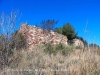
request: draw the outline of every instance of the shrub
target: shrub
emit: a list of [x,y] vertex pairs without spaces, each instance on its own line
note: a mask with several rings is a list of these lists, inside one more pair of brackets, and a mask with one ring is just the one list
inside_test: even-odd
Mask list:
[[76,49],[82,49],[82,46],[76,46]]
[[9,57],[13,55],[14,50],[16,50],[17,48],[17,50],[25,47],[26,43],[23,35],[17,32],[17,31],[13,34],[12,35],[9,39],[5,38],[7,37],[2,34],[0,37],[0,66],[2,70],[2,67],[5,67],[7,65],[8,66],[10,61],[8,61]]
[[73,49],[71,47],[65,47],[67,48],[62,50],[62,54],[66,56],[69,55],[71,54],[69,53],[73,52]]
[[67,53],[67,48],[64,44],[60,43],[56,45],[56,50],[62,53],[63,55],[67,55],[68,51]]
[[14,31],[16,28],[15,28],[17,24],[15,23],[17,23],[17,19],[20,19],[18,18],[19,14],[19,11],[17,10],[13,11],[15,10],[12,10],[9,15],[8,15],[3,12],[2,13],[0,16],[0,68],[4,68],[3,69],[7,66],[8,66],[8,59],[10,52],[12,55],[11,50],[12,52],[11,47],[12,40],[11,39],[11,35]]
[[12,39],[11,48],[12,49],[17,48],[17,50],[22,49],[20,48],[25,48],[26,46],[26,41],[24,37],[20,32],[19,34],[17,30],[16,32],[12,34],[11,41]]
[[8,58],[7,57],[8,52],[7,45],[8,47],[5,36],[2,34],[0,37],[0,69],[4,69],[2,68],[6,66],[8,62]]
[[59,50],[57,51],[61,50],[60,51],[62,50],[67,48],[66,47],[64,44],[60,43],[56,45],[56,50]]
[[44,50],[46,53],[53,54],[51,53],[56,54],[57,53],[57,49],[56,51],[54,47],[52,44],[48,43],[46,45],[45,43],[45,48]]
[[44,45],[46,46],[45,47],[44,51],[47,53],[56,55],[58,52],[62,53],[62,55],[66,55],[70,54],[73,50],[72,47],[66,47],[64,44],[60,43],[56,45],[53,45],[49,43],[48,43]]

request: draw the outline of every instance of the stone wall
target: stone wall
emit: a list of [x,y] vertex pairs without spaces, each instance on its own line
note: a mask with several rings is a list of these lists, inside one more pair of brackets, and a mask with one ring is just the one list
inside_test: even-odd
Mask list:
[[82,46],[80,47],[84,48],[84,43],[79,39],[74,39],[73,38],[74,46]]
[[38,44],[43,44],[50,43],[55,45],[56,44],[60,43],[60,42],[66,45],[67,47],[68,43],[67,45],[67,39],[68,41],[67,37],[61,34],[59,34],[56,32],[50,31],[50,32],[46,30],[44,30],[40,28],[35,26],[31,26],[27,24],[22,24],[19,30],[19,32],[23,34],[24,35],[29,49],[35,48],[34,47]]

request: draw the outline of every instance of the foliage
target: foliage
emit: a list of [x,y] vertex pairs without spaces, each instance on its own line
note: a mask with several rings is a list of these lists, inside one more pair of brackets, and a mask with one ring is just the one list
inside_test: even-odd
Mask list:
[[65,25],[61,28],[57,28],[56,27],[55,32],[57,32],[61,34],[66,35],[68,39],[68,44],[72,45],[73,43],[73,39],[76,38],[81,40],[84,44],[86,47],[88,44],[86,40],[85,40],[81,37],[77,36],[77,34],[74,28],[70,23],[65,23],[67,24],[63,24]]
[[45,43],[45,48],[44,50],[46,53],[53,54],[51,53],[56,54],[57,52],[58,51],[54,49],[54,46],[49,43],[47,43],[46,45]]
[[72,53],[74,48],[72,47],[74,46],[69,46],[67,47],[65,48],[67,49],[62,50],[62,54],[66,56],[71,54]]
[[[5,65],[9,65],[10,60],[9,62],[8,59],[8,58],[13,55],[14,50],[18,50],[27,46],[25,46],[26,44],[25,40],[22,34],[16,32],[11,36],[12,37],[8,39],[10,40],[6,41],[6,37],[2,34],[0,37],[0,59],[3,59],[1,60],[0,61],[1,66],[0,64],[1,68]],[[9,43],[9,44],[8,45],[8,43]]]
[[26,41],[24,37],[20,32],[19,34],[17,30],[16,32],[12,34],[11,41],[12,39],[11,48],[12,49],[18,48],[16,49],[18,50],[22,48],[26,47]]
[[82,49],[82,47],[80,46],[76,46],[76,49]]
[[49,30],[47,31],[54,30],[55,25],[59,22],[58,21],[52,20],[48,20],[50,19],[46,20],[41,21],[40,25],[41,23],[41,28],[43,28],[43,30]]
[[72,40],[77,37],[77,33],[76,33],[74,28],[73,28],[71,24],[67,23],[65,24],[64,25],[62,28],[56,28],[55,31],[62,34],[67,36],[68,40]]
[[71,47],[66,47],[64,44],[60,43],[56,45],[53,45],[49,43],[48,42],[45,46],[44,52],[45,51],[47,53],[56,55],[58,52],[62,53],[62,55],[66,55],[65,56],[71,53],[73,50]]
[[3,12],[0,18],[0,68],[2,69],[9,65],[9,63],[8,59],[10,54],[12,54],[11,44],[12,42],[11,37],[13,36],[11,35],[14,31],[16,26],[16,23],[18,18],[19,12],[17,11],[12,11],[11,10],[10,15],[8,15]]
[[59,32],[58,33],[62,34],[62,28],[57,28],[56,27],[55,32]]
[[[13,50],[17,49],[17,50],[25,47],[26,45],[25,39],[23,35],[20,33],[19,34],[18,31],[14,32],[8,40],[6,40],[6,38],[3,33],[0,37],[0,51],[4,51],[3,50],[5,51],[3,53],[7,51],[5,50],[9,50],[6,52],[8,52],[8,56],[11,55],[12,55],[13,51]],[[5,47],[7,46],[7,43],[9,43],[9,47]]]
[[56,45],[56,50],[58,50],[58,51],[66,49],[66,46],[64,44],[60,43]]
[[64,25],[63,28],[63,34],[67,36],[68,38],[68,40],[70,40],[74,39],[77,35],[77,33],[76,33],[74,28],[72,27],[73,26],[68,23]]

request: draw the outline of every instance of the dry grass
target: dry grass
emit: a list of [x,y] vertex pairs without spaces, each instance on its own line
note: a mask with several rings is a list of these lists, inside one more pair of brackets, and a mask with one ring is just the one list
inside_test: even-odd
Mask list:
[[[13,60],[10,65],[9,68],[7,68],[5,72],[6,72],[6,75],[100,75],[100,57],[96,51],[95,52],[93,51],[87,51],[81,52],[83,51],[76,50],[69,55],[67,56],[62,55],[61,53],[57,53],[56,55],[51,54],[51,55],[44,53],[43,48],[44,47],[39,47],[32,50],[28,51],[21,50],[19,53],[19,51],[15,51],[13,57],[9,59],[11,60],[12,58]],[[2,70],[0,75],[4,75],[4,70],[3,72]]]

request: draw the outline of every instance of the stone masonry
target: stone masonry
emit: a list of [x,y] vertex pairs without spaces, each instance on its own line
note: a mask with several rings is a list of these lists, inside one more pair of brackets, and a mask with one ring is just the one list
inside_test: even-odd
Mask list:
[[74,46],[82,46],[80,47],[84,48],[84,43],[79,39],[74,39],[73,38]]
[[67,47],[68,43],[67,45],[67,39],[68,41],[67,37],[61,34],[59,34],[56,32],[50,31],[50,32],[46,30],[44,30],[41,28],[35,26],[31,26],[27,24],[22,24],[19,30],[19,32],[23,34],[25,36],[26,42],[28,46],[29,50],[30,49],[34,48],[37,44],[43,44],[50,43],[56,45],[54,44],[59,44],[60,42],[66,45]]

